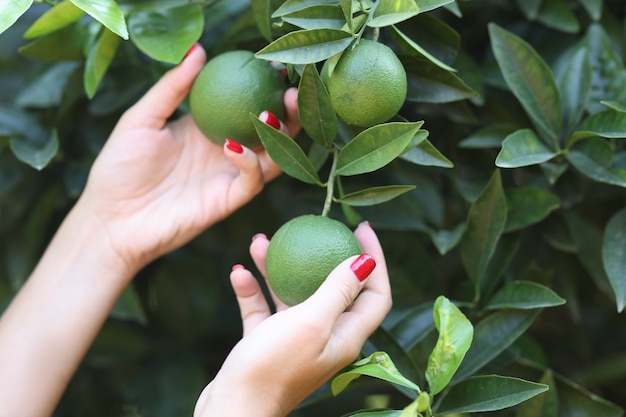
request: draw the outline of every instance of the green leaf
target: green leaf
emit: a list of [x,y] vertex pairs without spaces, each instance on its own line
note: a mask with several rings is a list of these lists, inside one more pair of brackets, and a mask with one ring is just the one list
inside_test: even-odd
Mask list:
[[347,194],[335,200],[337,202],[351,206],[369,206],[383,203],[391,200],[404,193],[411,191],[416,188],[415,186],[397,185],[388,185],[386,186],[372,187]]
[[566,155],[569,162],[579,171],[588,177],[600,182],[614,185],[622,187],[626,187],[626,170],[618,168],[614,168],[609,166],[614,154],[613,149],[605,139],[597,138],[590,138],[580,142],[571,149]]
[[576,383],[561,377],[557,382],[557,388],[559,399],[559,415],[570,417],[624,417],[624,409],[592,393],[588,390]]
[[332,379],[330,383],[331,391],[335,396],[342,392],[348,385],[351,382],[362,375],[366,375],[403,386],[419,392],[420,388],[414,383],[406,378],[399,372],[387,353],[383,352],[375,352],[367,357],[357,361],[350,365]]
[[75,5],[83,10],[110,30],[125,40],[128,40],[129,36],[127,26],[122,12],[118,6],[115,0],[71,0]]
[[449,4],[454,2],[456,0],[416,0],[416,4],[417,4],[419,8],[421,13],[427,12]]
[[390,329],[390,333],[405,350],[410,351],[436,328],[433,316],[433,309],[434,303],[430,301],[421,304],[415,305],[408,310],[405,315],[398,320]]
[[171,63],[179,63],[189,49],[201,37],[204,26],[204,19],[201,4],[193,3],[183,6],[156,11],[135,13],[129,16],[129,29],[132,42],[143,52],[154,60]]
[[31,39],[48,34],[65,27],[77,21],[80,17],[84,15],[84,11],[76,6],[69,0],[64,0],[50,9],[34,22],[24,34],[24,39]]
[[604,268],[615,294],[618,312],[622,312],[626,304],[626,207],[613,215],[609,220],[605,228],[602,246],[602,256]]
[[506,233],[524,229],[543,220],[552,212],[560,207],[560,200],[558,196],[550,192],[543,189],[527,186],[507,189],[506,193],[508,210],[505,231]]
[[413,148],[401,154],[400,158],[418,165],[425,166],[433,166],[445,168],[451,168],[455,165],[447,158],[426,139],[423,139]]
[[64,91],[69,79],[79,66],[78,62],[60,62],[53,65],[40,75],[24,88],[20,92],[16,98],[15,103],[20,107],[43,108],[47,108],[60,105],[62,101]]
[[620,102],[609,100],[607,101],[602,101],[601,103],[610,109],[621,112],[626,112],[626,104]]
[[33,2],[33,0],[11,0],[0,3],[0,34],[5,31],[15,23],[21,15],[25,13],[29,9]]
[[476,289],[480,288],[480,283],[484,278],[487,267],[506,224],[507,212],[506,198],[502,186],[500,172],[496,170],[478,198],[472,205],[468,214],[466,230],[461,241],[461,258],[466,271],[470,278],[475,284]]
[[365,410],[367,411],[357,412],[344,417],[402,417],[402,410],[381,410],[377,411],[371,410]]
[[561,129],[562,119],[562,112],[560,98],[556,83],[549,67],[537,52],[525,41],[495,24],[491,22],[489,29],[493,51],[505,81],[541,134],[549,140],[553,148],[557,148],[557,139]]
[[444,296],[439,296],[434,305],[433,314],[435,323],[439,336],[435,347],[429,356],[425,375],[429,385],[429,393],[434,396],[443,390],[449,383],[471,345],[473,334],[473,326],[461,311]]
[[518,6],[529,20],[535,20],[539,13],[543,0],[515,0]]
[[143,325],[147,324],[148,320],[140,301],[139,296],[134,286],[131,285],[126,287],[119,299],[116,302],[110,314],[111,317],[122,320],[131,320]]
[[548,386],[517,378],[494,375],[485,375],[469,378],[452,387],[442,398],[435,411],[436,415],[454,414],[480,412],[494,411],[515,406],[547,390]]
[[591,73],[592,69],[588,51],[584,48],[579,48],[573,55],[567,64],[565,69],[559,78],[558,83],[563,105],[566,130],[569,133],[578,123],[587,106],[591,89]]
[[356,175],[374,171],[386,165],[401,154],[423,124],[423,121],[413,123],[393,122],[376,125],[360,133],[340,150],[337,163],[337,174],[344,176]]
[[274,162],[287,174],[306,183],[320,185],[322,184],[316,171],[304,152],[296,142],[283,133],[260,121],[257,116],[251,113],[250,117],[263,145]]
[[481,369],[519,338],[531,325],[541,310],[539,309],[534,309],[530,310],[505,310],[494,313],[481,320],[474,328],[474,336],[472,344],[454,378],[453,382],[460,381],[472,375]]
[[335,139],[338,129],[338,124],[337,117],[331,102],[330,97],[325,86],[320,77],[315,65],[308,64],[304,68],[299,84],[298,93],[298,100],[299,118],[304,129],[313,140],[321,145],[327,147],[331,145]]
[[461,78],[447,70],[444,70],[427,59],[416,56],[403,56],[402,61],[407,72],[408,82],[406,100],[415,102],[446,103],[476,97],[477,93],[468,86]]
[[507,124],[493,124],[480,129],[461,141],[458,146],[465,149],[475,149],[498,148],[502,146],[502,143],[505,138],[518,129],[515,126]]
[[270,15],[271,13],[271,0],[251,0],[251,6],[255,21],[259,30],[263,36],[267,41],[272,41],[272,31]]
[[577,0],[583,7],[587,12],[592,19],[597,21],[602,17],[603,0]]
[[28,58],[45,61],[52,61],[73,60],[82,61],[84,57],[83,51],[83,47],[86,37],[85,31],[83,25],[71,25],[64,28],[41,37],[19,48],[20,54]]
[[391,32],[402,40],[420,55],[427,59],[434,64],[444,70],[453,72],[457,70],[449,66],[431,54],[425,49],[402,32],[395,26],[391,26]]
[[392,25],[408,19],[420,13],[420,9],[416,4],[414,0],[379,0],[367,25],[371,27],[382,27]]
[[493,296],[486,307],[488,309],[505,309],[509,308],[516,309],[535,309],[563,305],[566,301],[549,288],[537,283],[529,281],[514,281],[508,283]]
[[569,141],[569,146],[585,138],[597,136],[606,138],[621,139],[626,138],[626,112],[611,110],[604,110],[588,117],[579,125]]
[[293,31],[282,36],[256,53],[256,57],[268,60],[273,60],[285,63],[298,64],[304,64],[315,63],[326,59],[346,49],[354,39],[353,35],[342,30],[332,29],[312,29],[308,30]]
[[323,4],[334,5],[339,5],[341,1],[337,0],[287,0],[281,4],[281,6],[272,13],[272,17],[281,17],[285,15],[305,9],[309,7]]
[[320,4],[283,15],[282,19],[286,22],[303,29],[319,29],[323,28],[342,29],[346,24],[345,16],[340,6],[332,5]]
[[46,167],[57,154],[59,149],[59,143],[57,131],[54,129],[46,141],[42,143],[40,138],[28,138],[28,140],[15,138],[10,140],[10,148],[16,158],[39,171]]
[[433,231],[429,233],[433,243],[437,249],[440,255],[444,255],[457,246],[461,239],[465,231],[465,223],[461,223],[450,230],[443,230]]
[[536,136],[535,132],[530,129],[522,129],[512,133],[503,140],[501,150],[496,158],[495,165],[501,168],[515,168],[543,163],[549,161],[558,154],[552,151]]
[[544,384],[550,388],[543,393],[536,396],[522,403],[519,407],[515,417],[558,417],[558,398],[553,372],[550,370],[546,370],[538,382]]
[[103,77],[110,65],[116,53],[121,39],[112,32],[105,28],[97,41],[89,52],[85,65],[84,78],[84,86],[88,97],[93,98]]
[[580,24],[574,13],[570,9],[569,5],[563,0],[543,0],[542,7],[537,18],[537,20],[547,27],[563,32],[572,34],[577,33],[580,29]]

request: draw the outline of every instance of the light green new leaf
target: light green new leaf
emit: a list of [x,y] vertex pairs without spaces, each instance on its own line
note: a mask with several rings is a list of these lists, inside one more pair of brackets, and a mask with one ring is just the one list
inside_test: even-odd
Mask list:
[[587,48],[581,47],[574,53],[572,57],[566,65],[564,70],[558,79],[558,83],[563,105],[566,132],[571,132],[574,127],[579,123],[581,117],[587,106],[591,89],[591,73],[592,69]]
[[606,138],[618,139],[622,139],[626,138],[626,112],[623,112],[610,109],[596,113],[588,117],[579,125],[569,141],[568,146],[588,137],[598,136]]
[[272,41],[272,31],[270,15],[271,9],[271,0],[251,0],[251,5],[253,16],[259,30],[263,36],[267,41]]
[[414,383],[403,376],[397,369],[394,363],[386,352],[376,352],[363,359],[356,361],[334,377],[330,383],[331,392],[336,396],[340,393],[354,380],[362,375],[366,375],[403,386],[419,392],[420,388]]
[[508,283],[493,296],[486,307],[488,309],[503,309],[507,308],[518,309],[534,309],[557,306],[564,304],[566,300],[557,295],[553,290],[543,285],[530,281],[514,281]]
[[453,168],[454,164],[437,149],[426,139],[422,139],[416,146],[399,156],[400,158],[418,165],[425,166],[433,166],[445,168]]
[[388,164],[402,153],[423,124],[423,121],[410,123],[404,122],[393,122],[376,125],[363,131],[344,146],[339,153],[337,164],[337,174],[344,176],[356,175],[374,171]]
[[466,271],[472,281],[474,281],[477,294],[491,258],[506,224],[507,212],[506,198],[502,185],[500,171],[496,170],[478,198],[472,205],[468,214],[466,230],[461,241],[461,258]]
[[322,185],[317,172],[304,152],[296,142],[283,133],[260,121],[257,116],[251,113],[250,117],[262,143],[268,153],[274,162],[287,174],[306,183],[320,185]]
[[495,24],[491,23],[489,29],[493,51],[505,81],[541,134],[549,139],[549,143],[555,150],[557,146],[557,140],[562,124],[562,115],[561,102],[557,86],[550,68],[537,52],[526,42],[519,37]]
[[23,14],[29,9],[33,2],[33,0],[7,0],[0,3],[0,34],[6,30],[14,24],[22,14]]
[[517,378],[494,375],[484,375],[469,378],[453,386],[444,396],[436,407],[435,414],[440,415],[481,412],[494,411],[515,406],[547,390],[548,386]]
[[401,39],[414,50],[419,54],[430,61],[437,66],[447,71],[455,72],[456,70],[443,62],[434,56],[425,49],[402,32],[394,25],[391,28],[391,32],[397,36]]
[[614,154],[614,150],[606,140],[601,138],[593,137],[580,142],[566,153],[569,162],[579,171],[583,174],[597,181],[622,187],[626,187],[626,170],[610,166]]
[[281,17],[288,14],[308,8],[308,7],[325,4],[332,5],[340,5],[340,0],[287,0],[280,5],[272,14],[272,17]]
[[531,325],[541,310],[539,309],[533,309],[531,310],[507,310],[496,312],[483,319],[475,325],[472,345],[456,373],[452,382],[460,381],[472,375],[481,369],[508,347],[520,337]]
[[538,164],[548,161],[558,154],[550,150],[536,135],[532,129],[521,129],[507,136],[502,143],[502,148],[497,157],[495,163],[499,168],[514,168]]
[[369,27],[380,27],[389,26],[411,18],[421,12],[414,0],[379,0],[377,5],[372,14],[371,18],[367,24]]
[[84,86],[88,97],[93,98],[102,79],[113,59],[120,43],[120,38],[105,27],[97,42],[92,47],[89,53],[85,64],[84,77]]
[[330,146],[333,142],[337,134],[338,126],[338,120],[326,88],[320,77],[315,65],[308,64],[304,67],[299,84],[298,91],[298,100],[299,118],[304,129],[315,142],[326,147]]
[[443,390],[449,383],[471,345],[473,334],[473,326],[461,311],[444,296],[439,296],[434,304],[433,315],[436,327],[439,333],[436,345],[429,356],[425,375],[429,385],[429,393],[434,396]]
[[369,206],[383,203],[391,200],[396,197],[417,188],[415,186],[397,185],[388,185],[386,186],[372,187],[347,194],[340,198],[335,199],[336,202],[350,206]]
[[332,29],[312,29],[289,32],[268,45],[256,53],[257,58],[295,64],[304,64],[315,63],[331,57],[347,48],[354,39],[352,34],[342,30]]
[[128,30],[124,16],[117,4],[116,0],[71,0],[76,6],[83,10],[106,27],[111,31],[127,41],[129,37]]
[[282,20],[293,25],[303,29],[319,29],[323,28],[342,29],[346,24],[345,16],[340,6],[332,5],[320,4],[290,13],[282,16]]
[[194,3],[176,7],[155,11],[134,13],[129,16],[129,29],[132,42],[143,52],[154,60],[171,63],[179,63],[189,49],[201,37],[204,26],[204,16],[200,4]]
[[520,187],[507,189],[506,194],[508,211],[505,232],[510,232],[524,229],[543,220],[552,212],[560,207],[560,200],[558,196],[546,190],[529,186]]
[[16,138],[9,140],[10,148],[16,158],[39,171],[46,167],[57,154],[59,149],[59,143],[57,131],[54,129],[46,141],[42,143],[40,139],[36,138]]
[[614,291],[617,305],[618,312],[622,312],[626,304],[626,207],[613,215],[609,220],[605,228],[602,246],[602,256],[604,268]]
[[30,39],[45,35],[67,26],[77,21],[80,17],[84,15],[84,11],[76,6],[69,0],[64,0],[50,9],[34,22],[24,34],[24,39]]

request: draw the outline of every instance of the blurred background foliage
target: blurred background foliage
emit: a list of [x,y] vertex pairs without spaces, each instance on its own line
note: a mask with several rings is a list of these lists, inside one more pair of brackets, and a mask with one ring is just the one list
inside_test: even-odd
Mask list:
[[[432,147],[355,180],[366,186],[389,183],[417,185],[416,189],[388,203],[354,210],[378,231],[387,255],[394,294],[394,309],[364,350],[386,350],[405,374],[421,384],[425,362],[436,340],[431,304],[440,293],[459,303],[476,327],[474,343],[457,377],[493,373],[523,377],[550,385],[551,390],[519,407],[489,414],[508,416],[621,416],[626,405],[626,318],[622,312],[626,298],[626,148],[622,140],[626,135],[626,4],[621,0],[524,0],[444,1],[415,1],[423,12],[397,25],[436,59],[457,70],[449,71],[416,53],[391,30],[379,35],[400,54],[409,74],[409,97],[400,114],[408,120],[424,120]],[[275,10],[284,2],[246,1],[118,0],[122,20],[114,13],[95,19],[67,2],[18,2],[26,11],[13,23],[4,18],[0,42],[0,264],[0,309],[4,308],[27,277],[65,214],[81,192],[91,164],[121,114],[199,39],[210,56],[235,47],[258,51],[269,43],[264,7]],[[237,262],[253,267],[246,249],[254,232],[273,233],[282,223],[296,215],[320,211],[323,192],[283,175],[247,206],[185,246],[147,266],[121,298],[65,394],[55,416],[154,416],[191,415],[194,402],[241,334],[236,301],[228,283],[229,268]],[[403,393],[377,380],[365,379],[334,399],[324,388],[292,414],[296,416],[339,415],[370,407],[402,407],[408,402]],[[560,93],[562,112],[554,147],[545,150],[544,122],[555,119],[544,104],[532,110],[512,78],[537,56],[548,66],[526,81],[540,87],[542,80],[551,80]],[[549,288],[565,300],[565,304],[539,302],[544,292],[531,292],[531,305],[514,305],[509,285],[521,282]],[[518,43],[507,34],[522,38],[537,55],[500,57]],[[54,6],[63,8],[54,25],[31,26]],[[290,24],[269,28],[272,40],[295,28]],[[520,130],[524,140],[503,142]],[[343,219],[339,207],[330,215]],[[591,118],[604,111],[606,118]]]

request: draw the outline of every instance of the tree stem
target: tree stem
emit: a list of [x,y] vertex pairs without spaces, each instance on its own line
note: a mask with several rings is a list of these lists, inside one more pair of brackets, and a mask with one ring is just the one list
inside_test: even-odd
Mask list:
[[323,209],[322,216],[327,216],[331,206],[333,198],[334,192],[334,186],[336,174],[336,169],[338,157],[338,150],[335,148],[333,148],[332,153],[332,158],[333,158],[330,172],[328,178],[327,183],[327,191]]

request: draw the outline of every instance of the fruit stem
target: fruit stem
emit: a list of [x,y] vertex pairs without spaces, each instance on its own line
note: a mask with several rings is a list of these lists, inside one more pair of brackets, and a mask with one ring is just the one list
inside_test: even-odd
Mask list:
[[336,176],[336,169],[338,157],[338,152],[337,148],[333,148],[332,153],[332,163],[330,171],[327,182],[327,190],[324,205],[322,212],[322,216],[327,216],[333,199],[335,178]]

